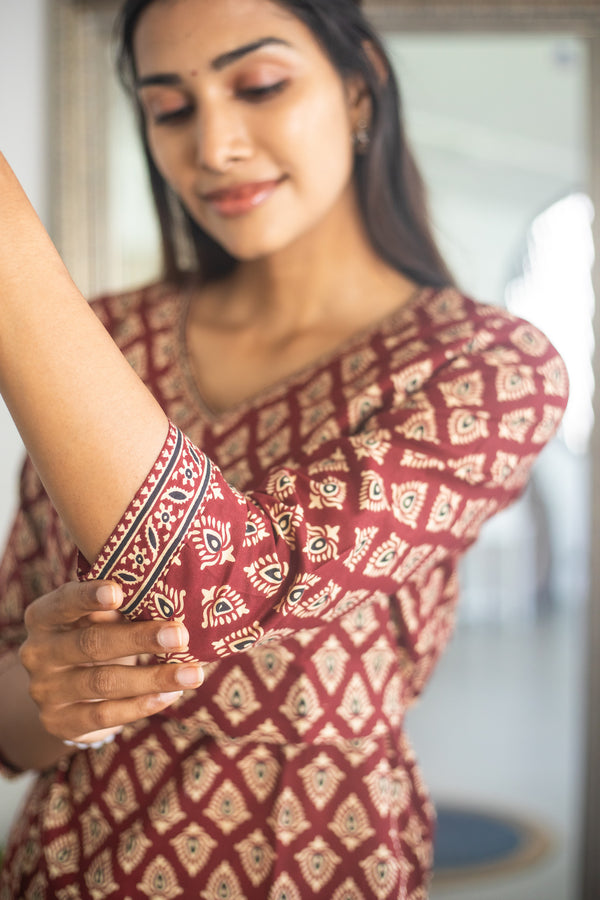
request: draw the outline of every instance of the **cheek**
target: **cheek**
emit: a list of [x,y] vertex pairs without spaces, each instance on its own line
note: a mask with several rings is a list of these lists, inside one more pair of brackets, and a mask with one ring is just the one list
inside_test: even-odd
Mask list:
[[153,129],[149,129],[147,133],[148,146],[154,163],[165,180],[175,189],[177,185],[177,175],[182,154],[182,143],[167,139],[169,137],[159,133]]
[[353,153],[350,126],[347,110],[342,98],[335,92],[323,92],[308,99],[291,114],[286,125],[286,144],[292,148],[297,169],[294,173],[299,180],[307,185],[312,184],[314,190],[330,194],[348,181],[353,169]]

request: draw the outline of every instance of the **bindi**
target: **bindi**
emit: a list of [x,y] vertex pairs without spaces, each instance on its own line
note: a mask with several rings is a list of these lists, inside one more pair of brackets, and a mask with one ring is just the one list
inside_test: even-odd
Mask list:
[[192,69],[190,72],[191,77],[196,77],[198,74],[198,70],[196,69]]

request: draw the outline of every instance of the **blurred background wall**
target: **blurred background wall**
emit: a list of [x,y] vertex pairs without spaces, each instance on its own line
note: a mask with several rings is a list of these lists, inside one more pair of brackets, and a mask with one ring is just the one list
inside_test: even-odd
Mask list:
[[[2,97],[0,105],[0,148],[16,172],[38,212],[46,224],[48,215],[49,125],[47,114],[47,50],[46,29],[48,0],[21,0],[10,2],[5,1],[0,4],[0,34],[2,38],[2,48],[0,54],[0,83],[2,87]],[[4,406],[0,403],[0,539],[3,544],[11,521],[16,501],[15,482],[23,451],[19,436]],[[18,91],[10,86],[18,84]]]
[[[2,47],[0,54],[0,83],[2,87],[0,106],[0,148],[18,175],[38,212],[46,224],[48,219],[49,123],[47,113],[47,11],[50,0],[4,0],[0,5],[0,31]],[[0,543],[4,544],[15,509],[17,500],[17,477],[24,451],[20,438],[4,405],[0,400]],[[4,841],[12,818],[29,778],[10,782],[0,781],[0,846]],[[10,87],[18,84],[18,90]]]

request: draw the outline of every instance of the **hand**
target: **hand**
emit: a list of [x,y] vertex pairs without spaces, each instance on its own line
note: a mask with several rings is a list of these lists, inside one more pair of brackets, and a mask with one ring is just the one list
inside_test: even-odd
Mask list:
[[183,623],[146,621],[131,623],[117,611],[123,599],[121,590],[116,584],[107,582],[73,582],[37,599],[26,609],[25,620],[28,636],[20,651],[21,661],[30,678],[30,693],[39,710],[41,722],[48,733],[62,740],[92,743],[120,732],[123,725],[163,710],[181,696],[182,690],[199,687],[204,678],[201,666],[190,664],[160,664],[149,666],[136,666],[139,655],[187,649],[189,635]]

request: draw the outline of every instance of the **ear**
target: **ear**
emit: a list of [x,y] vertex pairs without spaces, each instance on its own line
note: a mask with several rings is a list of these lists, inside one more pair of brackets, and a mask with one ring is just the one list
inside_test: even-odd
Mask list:
[[356,74],[349,77],[346,81],[346,90],[348,106],[351,121],[355,127],[359,121],[366,122],[370,122],[372,105],[370,92],[366,84],[362,75]]
[[[352,119],[355,125],[360,121],[370,123],[372,113],[372,102],[370,92],[362,76],[357,74],[348,79],[346,83],[349,107]],[[377,46],[370,41],[364,41],[362,45],[364,51],[375,71],[381,85],[386,85],[389,75],[389,64],[384,56]]]

